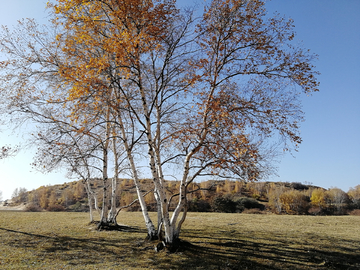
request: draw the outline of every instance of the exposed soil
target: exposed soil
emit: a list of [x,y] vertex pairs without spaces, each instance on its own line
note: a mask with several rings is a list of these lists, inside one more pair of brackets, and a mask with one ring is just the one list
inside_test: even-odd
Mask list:
[[5,206],[1,204],[0,207],[0,211],[25,211],[26,207],[26,204],[23,204],[15,206]]

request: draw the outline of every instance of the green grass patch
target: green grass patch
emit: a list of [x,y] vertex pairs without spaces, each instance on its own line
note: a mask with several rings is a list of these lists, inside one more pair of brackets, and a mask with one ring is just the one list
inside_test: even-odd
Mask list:
[[181,237],[183,243],[178,253],[154,252],[154,246],[158,243],[145,241],[146,232],[141,212],[124,212],[119,214],[118,223],[124,225],[121,231],[96,231],[94,225],[88,224],[88,213],[42,212],[33,213],[23,212],[10,212],[2,211],[0,215],[0,269],[360,269],[360,216],[334,216],[328,217],[261,215],[215,213],[188,213],[188,217],[184,225]]

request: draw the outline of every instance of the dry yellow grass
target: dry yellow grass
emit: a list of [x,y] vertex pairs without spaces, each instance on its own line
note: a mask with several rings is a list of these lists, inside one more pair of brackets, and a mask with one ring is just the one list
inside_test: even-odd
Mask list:
[[0,212],[0,269],[360,269],[360,217],[356,216],[324,217],[230,214],[212,213],[189,213],[180,238],[185,241],[178,253],[155,252],[153,247],[156,243],[144,241],[146,232],[140,212],[124,212],[119,215],[118,222],[130,227],[124,227],[125,231],[96,231],[92,225],[88,225],[88,213],[52,213]]

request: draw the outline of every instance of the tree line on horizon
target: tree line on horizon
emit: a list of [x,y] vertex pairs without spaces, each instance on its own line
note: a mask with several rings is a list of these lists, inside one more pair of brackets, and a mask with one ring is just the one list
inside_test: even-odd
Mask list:
[[[188,211],[193,212],[257,213],[258,214],[271,212],[278,214],[305,215],[329,215],[360,214],[360,185],[350,189],[347,193],[340,189],[335,187],[327,190],[323,188],[299,183],[265,182],[246,182],[226,180],[218,181],[213,181],[193,183],[187,196]],[[26,204],[26,211],[89,211],[89,201],[83,181],[75,181],[60,185],[48,186],[43,186],[29,192],[24,188],[15,189],[12,196],[11,205]],[[116,191],[116,209],[126,211],[141,211],[140,206],[137,202],[135,187],[131,179],[122,179]],[[91,207],[100,212],[103,196],[102,181],[98,179],[91,182],[97,197]],[[153,193],[148,193],[145,198],[149,211],[156,211],[156,201]],[[167,181],[167,192],[173,196],[178,190],[179,181]],[[151,179],[141,179],[143,187],[151,187]],[[169,206],[171,211],[176,207],[175,202]]]

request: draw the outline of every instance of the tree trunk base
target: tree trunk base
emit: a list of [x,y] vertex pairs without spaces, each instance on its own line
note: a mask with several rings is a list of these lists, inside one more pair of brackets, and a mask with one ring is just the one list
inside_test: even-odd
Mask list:
[[184,249],[188,246],[188,242],[182,240],[178,238],[177,238],[171,243],[167,243],[164,241],[159,242],[155,247],[155,251],[158,252],[162,250],[165,250],[170,253],[174,253],[180,251]]
[[97,230],[101,231],[102,230],[110,231],[113,230],[119,230],[119,225],[116,223],[109,223],[99,222],[97,225]]
[[141,231],[137,228],[132,227],[123,225],[120,225],[116,223],[107,223],[96,221],[94,221],[89,224],[95,224],[96,226],[96,230],[102,231],[100,230],[109,231],[116,231],[133,232],[137,232]]
[[159,239],[159,238],[157,234],[153,235],[151,235],[148,233],[145,239],[145,240],[150,241],[160,240]]

